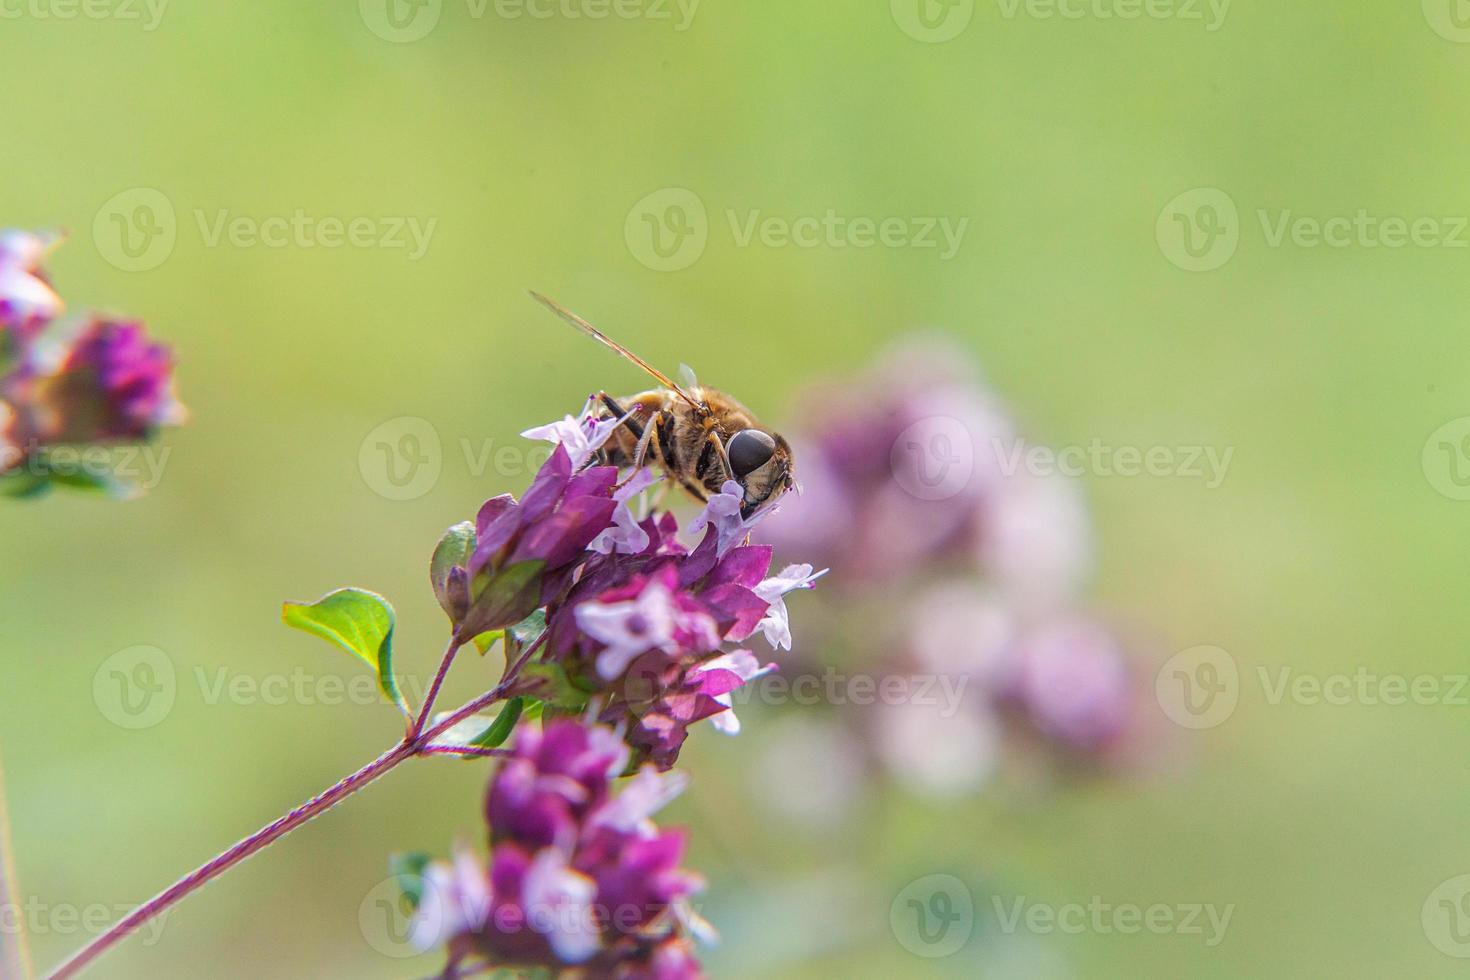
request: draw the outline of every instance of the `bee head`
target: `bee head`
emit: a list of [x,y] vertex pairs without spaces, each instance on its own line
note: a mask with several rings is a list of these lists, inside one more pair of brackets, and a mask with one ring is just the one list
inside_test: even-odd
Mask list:
[[732,437],[726,447],[733,475],[744,491],[741,507],[742,518],[748,518],[757,511],[775,500],[781,493],[793,486],[792,468],[793,462],[790,446],[782,436],[751,428],[740,431]]

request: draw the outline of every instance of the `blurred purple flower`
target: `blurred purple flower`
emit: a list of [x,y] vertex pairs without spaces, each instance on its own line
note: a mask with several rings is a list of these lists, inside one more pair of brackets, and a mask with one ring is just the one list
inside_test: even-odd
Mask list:
[[[865,376],[811,392],[800,415],[811,427],[795,438],[805,490],[759,531],[760,539],[831,565],[839,589],[824,591],[827,622],[860,624],[843,630],[845,655],[866,659],[881,682],[894,678],[964,693],[954,704],[919,703],[914,697],[871,711],[849,711],[850,721],[895,775],[921,791],[943,793],[977,790],[987,781],[1009,736],[1041,734],[1049,747],[1101,760],[1137,725],[1134,685],[1122,648],[1105,628],[1073,612],[1092,565],[1092,534],[1079,483],[1073,477],[1038,474],[1026,466],[1030,455],[1005,407],[968,367],[969,358],[949,344],[925,341],[892,347]],[[902,622],[887,630],[871,630],[867,611],[881,599],[882,609],[903,608]],[[781,642],[781,615],[774,607],[762,625],[773,642]]]
[[683,980],[701,975],[687,938],[705,929],[688,902],[703,885],[701,877],[680,867],[685,847],[683,832],[658,830],[650,818],[685,786],[682,777],[644,769],[616,795],[610,783],[628,762],[628,750],[611,729],[558,719],[542,730],[524,729],[518,734],[513,757],[505,761],[492,779],[486,807],[490,844],[489,864],[464,851],[451,863],[435,863],[426,870],[423,897],[412,925],[414,942],[422,949],[445,946],[452,970],[477,959],[489,966],[523,970],[581,968],[590,976],[644,976]]
[[1076,599],[1092,568],[1092,542],[1091,525],[1081,487],[1075,479],[1058,473],[1040,477],[1023,469],[1002,478],[982,505],[982,532],[976,553],[983,571],[1014,607],[1030,613],[1043,613],[1062,608]]
[[[149,439],[160,427],[181,424],[187,415],[175,394],[172,354],[167,346],[150,341],[141,323],[94,317],[79,324],[52,324],[64,307],[40,266],[61,237],[9,229],[0,233],[0,405],[0,473],[11,472],[30,459],[38,464],[22,491],[28,494],[47,487],[50,476],[48,454],[57,445],[90,445]],[[100,487],[126,492],[126,486],[101,471],[89,473]]]
[[60,314],[64,304],[50,284],[40,265],[61,240],[59,235],[9,229],[0,232],[0,336],[8,329],[18,331],[24,339],[32,336]]
[[936,566],[967,560],[982,529],[982,503],[1002,474],[1001,456],[995,449],[1014,438],[1014,426],[996,398],[962,369],[967,359],[948,345],[932,342],[897,347],[880,358],[880,367],[851,382],[817,388],[805,400],[806,408],[799,413],[811,427],[793,440],[802,463],[803,493],[783,501],[785,508],[761,529],[760,539],[821,560],[843,584],[882,584]]
[[174,393],[173,357],[167,346],[150,341],[141,322],[94,319],[70,340],[55,371],[36,380],[37,413],[47,420],[40,426],[47,443],[91,443],[149,438],[159,427],[180,425],[188,415]]
[[1105,748],[1126,731],[1134,712],[1134,684],[1123,652],[1115,636],[1099,622],[1073,615],[1040,626],[1026,634],[1018,647],[1019,675],[1017,693],[1032,722],[1042,733],[1078,750],[1092,752]]

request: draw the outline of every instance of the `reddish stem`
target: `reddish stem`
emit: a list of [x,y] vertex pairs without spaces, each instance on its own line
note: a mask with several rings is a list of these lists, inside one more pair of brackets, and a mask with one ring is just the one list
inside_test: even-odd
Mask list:
[[426,694],[424,702],[409,731],[408,737],[410,741],[416,739],[421,735],[428,720],[441,688],[461,643],[452,636],[436,673]]
[[[3,765],[0,765],[0,909],[18,910],[21,904],[6,802]],[[29,980],[32,975],[27,938],[21,915],[15,916],[16,929],[9,937],[0,932],[0,980]]]
[[[164,890],[127,915],[61,965],[49,976],[49,980],[65,980],[78,974],[100,956],[135,930],[229,869],[337,804],[413,756],[424,753],[435,738],[469,716],[502,699],[524,664],[545,639],[545,632],[491,691],[461,706],[440,722],[422,731],[415,737],[410,736],[372,762],[243,840]],[[421,713],[425,719],[437,690],[433,690]],[[452,658],[456,648],[453,644],[445,657],[446,662]],[[442,683],[443,668],[437,681]]]

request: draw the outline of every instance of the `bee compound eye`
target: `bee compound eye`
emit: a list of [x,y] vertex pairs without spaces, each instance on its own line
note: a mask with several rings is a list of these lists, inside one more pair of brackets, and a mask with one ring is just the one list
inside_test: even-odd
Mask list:
[[775,440],[767,433],[754,429],[746,429],[735,434],[726,447],[732,470],[737,478],[745,476],[767,463],[772,457],[776,448]]

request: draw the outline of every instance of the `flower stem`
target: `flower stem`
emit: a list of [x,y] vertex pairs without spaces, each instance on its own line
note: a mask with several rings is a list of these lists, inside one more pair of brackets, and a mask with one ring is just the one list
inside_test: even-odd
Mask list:
[[[356,772],[236,844],[218,856],[182,878],[131,912],[53,971],[47,980],[66,980],[77,975],[101,955],[143,925],[237,864],[326,811],[410,758],[424,753],[434,739],[465,718],[504,698],[520,670],[547,637],[544,632],[493,689],[450,713],[445,719],[414,736],[406,736],[401,742]],[[441,664],[440,681],[455,650],[453,644]],[[427,719],[431,695],[422,714]]]
[[436,673],[426,694],[422,706],[409,731],[409,740],[415,740],[421,735],[426,725],[445,679],[461,644],[456,637],[452,636]]
[[11,910],[16,924],[14,932],[7,934],[0,930],[0,980],[30,980],[32,973],[27,937],[19,911],[21,903],[6,801],[3,764],[0,764],[0,910]]
[[413,745],[405,740],[358,771],[239,842],[209,862],[182,878],[117,922],[108,930],[51,973],[51,980],[60,980],[77,975],[95,959],[138,928],[205,884],[276,840],[299,827],[390,770],[413,754]]

